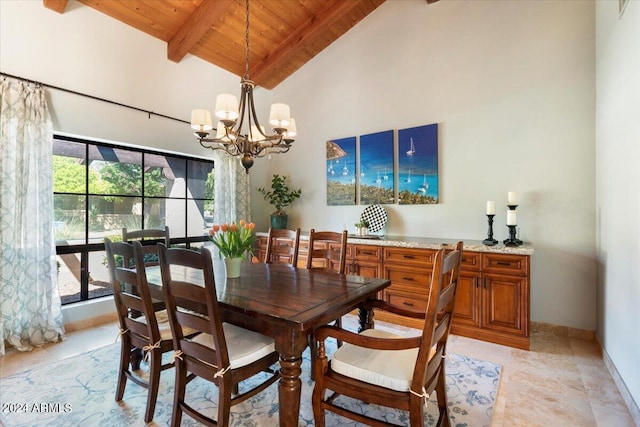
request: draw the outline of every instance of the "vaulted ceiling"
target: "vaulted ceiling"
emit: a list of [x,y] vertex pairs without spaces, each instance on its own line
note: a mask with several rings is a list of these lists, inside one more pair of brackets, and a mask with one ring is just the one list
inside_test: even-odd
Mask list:
[[[251,0],[250,5],[250,77],[258,85],[271,90],[372,12],[387,0]],[[167,43],[167,58],[179,63],[187,54],[191,54],[240,76],[245,75],[245,0],[76,0],[84,7],[90,7]],[[44,6],[60,13],[65,13],[69,0],[43,0]],[[426,0],[430,3],[438,0]]]

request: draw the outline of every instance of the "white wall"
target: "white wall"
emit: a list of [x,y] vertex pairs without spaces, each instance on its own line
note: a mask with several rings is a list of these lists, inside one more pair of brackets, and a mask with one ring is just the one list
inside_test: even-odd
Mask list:
[[597,28],[596,36],[597,56],[596,172],[597,180],[597,254],[599,267],[598,278],[598,315],[597,335],[605,350],[617,368],[636,404],[640,404],[640,327],[640,275],[637,268],[640,257],[640,171],[638,163],[640,148],[638,142],[640,131],[640,2],[629,1],[623,15],[619,16],[617,2],[596,2]]
[[[256,96],[265,117],[271,100],[288,102],[297,121],[300,135],[291,153],[257,161],[252,171],[254,218],[264,230],[271,210],[254,188],[266,184],[271,173],[289,173],[295,186],[303,187],[303,197],[290,208],[291,226],[333,228],[354,224],[363,207],[326,207],[324,147],[327,139],[433,123],[440,124],[440,204],[436,206],[386,206],[391,216],[386,233],[447,238],[484,239],[486,231],[485,200],[495,200],[498,206],[506,204],[506,191],[518,191],[521,201],[518,213],[521,239],[532,242],[536,251],[532,261],[532,320],[595,330],[594,115],[594,4],[587,1],[493,1],[471,2],[445,1],[430,5],[422,0],[389,1],[270,93],[261,89]],[[136,31],[73,1],[62,16],[43,7],[40,1],[0,1],[0,70],[187,120],[192,107],[212,107],[216,93],[239,90],[239,78],[190,56],[177,65],[166,59],[166,44]],[[58,131],[199,155],[208,155],[191,137],[189,126],[51,90],[51,106]],[[505,211],[498,208],[496,239],[506,239]]]
[[[532,320],[595,331],[596,307],[594,134],[595,84],[594,34],[595,28],[594,2],[586,1],[442,1],[429,6],[424,0],[388,1],[273,91],[273,99],[287,99],[297,120],[298,138],[292,151],[260,165],[272,173],[288,173],[294,185],[303,187],[302,198],[288,209],[292,225],[303,229],[352,227],[364,207],[326,207],[325,140],[434,123],[439,123],[440,204],[417,206],[385,205],[390,217],[386,234],[483,240],[486,236],[485,201],[496,200],[495,238],[506,239],[506,192],[517,191],[521,202],[517,212],[521,238],[533,244],[531,295]],[[269,208],[257,193],[253,195],[254,219]]]
[[[165,43],[72,0],[62,15],[44,7],[41,1],[0,1],[0,70],[6,73],[114,101],[179,119],[189,121],[191,110],[195,108],[213,109],[216,95],[222,92],[240,93],[240,78],[188,54],[179,64],[167,60],[167,48]],[[149,118],[147,114],[55,90],[48,89],[55,131],[208,157],[211,152],[199,146],[187,124],[153,116]],[[264,102],[268,109],[268,99]]]

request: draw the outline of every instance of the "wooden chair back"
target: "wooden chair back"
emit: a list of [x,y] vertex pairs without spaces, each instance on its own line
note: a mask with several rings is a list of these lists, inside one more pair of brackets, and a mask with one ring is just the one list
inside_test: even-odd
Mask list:
[[[167,249],[166,245],[158,244],[163,290],[173,337],[173,341],[176,357],[176,378],[171,426],[181,426],[182,413],[186,413],[197,421],[206,425],[228,426],[231,406],[240,403],[265,389],[280,378],[280,373],[269,368],[278,361],[278,353],[273,349],[267,354],[258,353],[255,360],[232,368],[233,355],[229,349],[252,340],[250,334],[259,335],[252,331],[238,332],[241,328],[223,322],[217,297],[211,252],[206,248],[201,248],[201,252],[178,248]],[[218,399],[217,420],[202,412],[197,411],[187,402],[186,383],[195,377],[199,377],[214,383],[218,388]],[[244,389],[239,393],[238,383],[261,372],[267,372],[271,375],[249,390]],[[187,270],[188,277],[194,277],[194,282],[173,279],[172,272],[174,268]],[[224,331],[232,331],[236,337],[235,341],[230,338],[231,346],[229,348]],[[185,336],[184,332],[187,328],[199,333],[191,336]],[[203,303],[207,306],[197,312],[191,311],[192,307],[202,307]],[[242,352],[241,357],[251,356]]]
[[297,267],[300,235],[300,229],[298,228],[294,230],[284,229],[277,229],[269,228],[268,237],[264,262],[267,263],[287,263],[294,267]]
[[[211,253],[207,248],[201,248],[200,252],[178,248],[168,249],[164,244],[158,244],[163,291],[174,341],[174,350],[182,352],[187,370],[218,384],[218,378],[214,378],[214,371],[206,364],[224,367],[229,366],[229,359],[216,292],[212,258]],[[175,267],[190,269],[194,275],[201,275],[205,286],[172,279],[171,269]],[[198,332],[208,334],[213,337],[215,348],[211,348],[194,342],[186,337],[183,331],[186,327]],[[199,303],[206,303],[206,317],[187,309]]]
[[[146,266],[158,265],[157,256],[157,243],[163,243],[168,247],[170,244],[170,234],[169,227],[165,225],[164,229],[151,229],[129,230],[126,228],[122,228],[122,242],[129,242],[138,241],[141,243],[143,250],[143,259]],[[131,265],[130,260],[126,260],[124,264],[128,267]]]
[[[162,354],[171,350],[173,346],[171,337],[166,334],[168,327],[166,320],[160,323],[152,300],[149,289],[143,260],[144,254],[143,248],[139,240],[132,243],[120,242],[113,242],[106,237],[104,242],[116,309],[120,326],[121,351],[115,401],[122,401],[127,381],[130,380],[148,390],[144,419],[148,424],[153,419],[159,386],[161,371],[174,367],[172,362],[162,364]],[[135,373],[139,367],[143,352],[147,352],[144,360],[149,359],[149,369],[148,380]],[[138,268],[133,269],[126,266],[128,259]]]
[[[132,243],[120,242],[113,242],[105,237],[105,247],[108,266],[119,323],[122,331],[130,331],[133,345],[139,348],[158,341],[160,337],[158,326],[144,268],[129,268],[125,267],[127,260],[133,260],[133,264],[137,266],[144,265],[143,258],[143,249],[141,243],[136,240]],[[143,322],[139,316],[133,317],[129,313],[141,314],[145,317]]]
[[[398,315],[425,320],[421,336],[404,338],[383,332],[356,334],[352,332],[332,327],[321,327],[314,334],[319,345],[315,371],[316,382],[312,398],[315,425],[321,427],[325,425],[325,409],[361,423],[378,426],[394,425],[362,414],[347,410],[332,402],[341,394],[369,403],[409,411],[409,422],[411,427],[424,426],[425,401],[435,389],[437,396],[439,415],[436,425],[450,426],[450,421],[447,403],[445,366],[447,341],[451,324],[462,256],[463,243],[459,241],[453,250],[440,249],[436,254],[428,297],[426,312],[419,312],[396,306],[382,300],[366,302],[363,308],[385,310]],[[384,387],[371,382],[336,373],[328,362],[324,341],[330,337],[340,339],[349,345],[364,351],[360,357],[363,362],[388,359],[390,364],[397,357],[387,351],[417,349],[417,356],[411,372],[411,380],[406,391]],[[333,390],[330,394],[326,396],[326,390]]]
[[[346,269],[347,235],[347,229],[341,232],[323,231],[317,231],[311,229],[309,235],[309,247],[307,261],[307,269],[314,268],[318,268],[312,264],[319,259],[322,263],[322,268],[331,269],[335,270],[340,274],[344,274]],[[316,247],[316,243],[319,243],[323,248]]]

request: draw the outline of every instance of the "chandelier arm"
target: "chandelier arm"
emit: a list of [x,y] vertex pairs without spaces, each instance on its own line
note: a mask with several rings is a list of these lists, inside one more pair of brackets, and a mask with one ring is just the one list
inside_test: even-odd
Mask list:
[[[213,150],[221,150],[232,156],[236,156],[240,154],[237,150],[229,150],[229,146],[236,148],[238,147],[233,144],[225,144],[221,142],[217,139],[209,139],[203,138],[198,140],[202,147],[207,148]],[[205,144],[209,142],[211,144]]]

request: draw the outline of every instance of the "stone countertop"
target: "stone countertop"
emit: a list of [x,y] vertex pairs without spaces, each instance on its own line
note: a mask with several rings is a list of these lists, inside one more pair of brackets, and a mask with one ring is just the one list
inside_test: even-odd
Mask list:
[[[527,255],[533,255],[534,251],[533,246],[526,242],[522,245],[518,247],[508,247],[501,243],[494,246],[486,246],[479,240],[452,239],[413,237],[411,236],[371,235],[367,237],[352,235],[348,235],[348,243],[353,244],[364,244],[378,246],[432,249],[440,249],[444,247],[453,247],[460,240],[464,242],[463,249],[467,251]],[[257,232],[256,235],[260,237],[268,237],[268,232]],[[308,233],[301,233],[301,240],[308,240]]]

